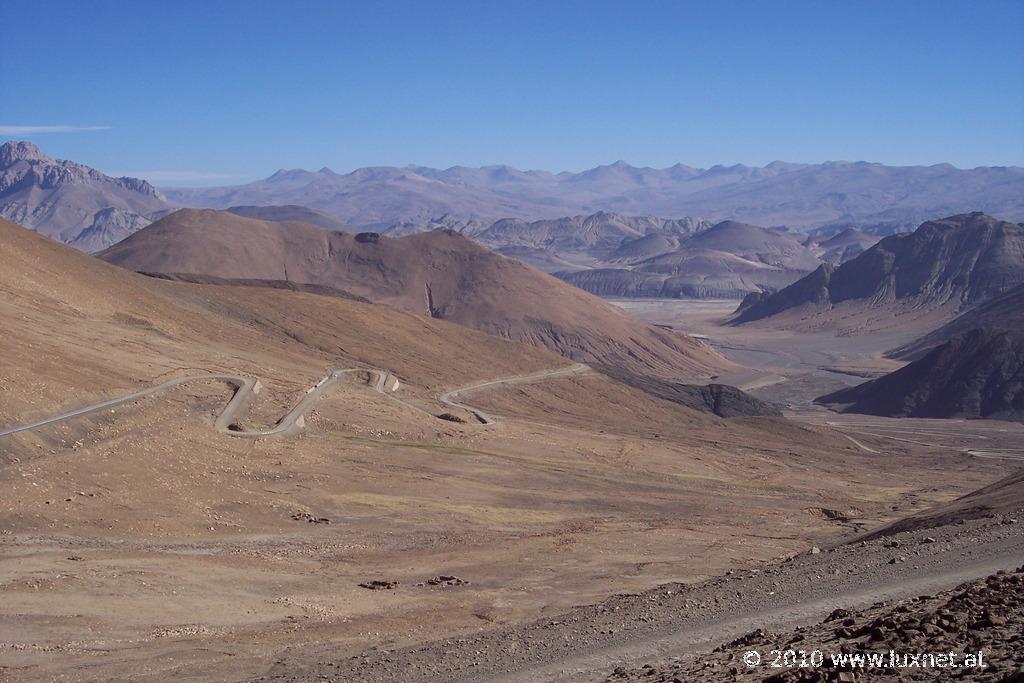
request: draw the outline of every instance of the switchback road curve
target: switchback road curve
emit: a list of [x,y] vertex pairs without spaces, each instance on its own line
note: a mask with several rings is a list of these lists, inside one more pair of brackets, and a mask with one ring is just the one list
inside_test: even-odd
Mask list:
[[[173,379],[136,392],[95,404],[62,413],[37,421],[0,430],[0,437],[33,430],[122,405],[154,395],[163,393],[188,383],[200,381],[220,381],[233,388],[234,392],[227,405],[214,422],[215,428],[223,434],[241,438],[262,438],[284,435],[301,429],[304,425],[304,416],[317,400],[348,374],[369,373],[373,379],[372,387],[375,391],[418,410],[423,409],[394,397],[391,392],[397,387],[388,390],[389,379],[397,380],[389,371],[373,368],[350,368],[334,370],[309,389],[300,401],[269,430],[242,430],[236,424],[252,399],[260,393],[261,385],[257,379],[232,374],[202,374]],[[482,426],[494,425],[496,420],[478,409],[455,400],[461,393],[492,386],[532,382],[575,374],[588,369],[580,363],[570,367],[482,382],[446,392],[439,398],[443,404],[465,410],[476,416]]]

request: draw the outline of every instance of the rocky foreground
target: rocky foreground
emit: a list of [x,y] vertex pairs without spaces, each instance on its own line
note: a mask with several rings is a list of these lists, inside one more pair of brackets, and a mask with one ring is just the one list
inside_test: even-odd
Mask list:
[[[625,594],[525,624],[508,624],[434,642],[395,648],[378,648],[348,653],[327,642],[285,652],[259,681],[485,681],[648,681],[656,683],[671,681],[833,681],[916,680],[903,672],[862,672],[748,667],[739,659],[748,650],[758,650],[766,664],[772,649],[853,650],[911,653],[983,650],[987,669],[970,669],[954,680],[1024,683],[1011,677],[1024,662],[1024,577],[1021,572],[999,573],[1024,563],[1024,509],[1013,509],[935,528],[919,528],[809,551],[776,563],[740,568],[696,585],[670,584],[637,594]],[[949,668],[939,672],[916,670],[930,680],[948,680]]]
[[[1024,565],[1013,572],[1001,572],[942,593],[882,603],[857,611],[837,609],[817,625],[774,634],[761,628],[696,659],[630,669],[619,667],[605,680],[612,682],[676,683],[694,681],[756,681],[764,683],[947,680],[1005,683],[1024,683]],[[880,667],[860,657],[861,653],[881,653]],[[965,656],[949,659],[948,652]]]

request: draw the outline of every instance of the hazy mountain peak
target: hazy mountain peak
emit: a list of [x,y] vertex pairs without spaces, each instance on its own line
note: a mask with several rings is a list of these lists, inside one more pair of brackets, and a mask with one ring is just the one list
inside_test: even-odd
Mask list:
[[20,160],[27,161],[53,161],[41,151],[36,145],[28,141],[12,141],[4,142],[0,147],[0,164],[4,165],[8,165]]
[[280,168],[265,180],[268,182],[292,181],[308,179],[314,175],[312,172],[302,169],[288,169]]

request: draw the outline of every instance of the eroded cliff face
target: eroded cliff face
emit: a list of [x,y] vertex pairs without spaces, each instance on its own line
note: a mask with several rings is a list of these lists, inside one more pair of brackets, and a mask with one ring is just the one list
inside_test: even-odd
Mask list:
[[0,145],[0,216],[50,237],[89,252],[99,251],[140,229],[170,209],[171,205],[157,189],[145,180],[127,177],[115,178],[87,166],[70,161],[54,159],[46,155],[35,145],[26,141],[11,141]]

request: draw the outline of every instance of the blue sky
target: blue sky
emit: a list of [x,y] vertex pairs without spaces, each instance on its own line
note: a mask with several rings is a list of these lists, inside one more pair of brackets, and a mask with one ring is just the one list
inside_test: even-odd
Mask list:
[[999,0],[715,2],[308,2],[85,2],[2,0],[0,14],[5,36],[0,58],[0,138],[30,138],[52,155],[82,161],[108,172],[141,175],[162,184],[227,184],[265,176],[282,167],[350,169],[368,165],[477,165],[505,163],[525,169],[578,170],[617,160],[654,167],[786,161],[865,160],[894,164],[1024,165],[1024,2]]

